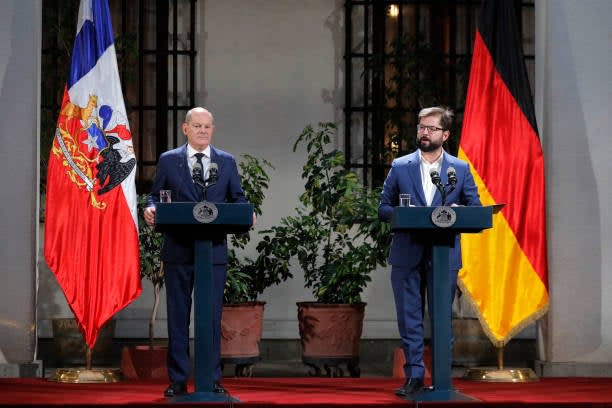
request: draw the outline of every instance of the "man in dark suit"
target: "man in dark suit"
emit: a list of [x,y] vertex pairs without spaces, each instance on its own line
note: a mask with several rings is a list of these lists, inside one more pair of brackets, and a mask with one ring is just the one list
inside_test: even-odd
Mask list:
[[[155,177],[144,214],[145,220],[150,226],[155,224],[155,203],[159,201],[160,190],[171,190],[171,201],[184,202],[199,202],[204,198],[201,188],[194,183],[192,176],[194,166],[203,168],[203,178],[207,179],[211,162],[218,166],[218,180],[207,190],[206,199],[211,202],[246,202],[235,159],[232,155],[210,145],[215,128],[212,114],[204,108],[196,107],[187,112],[182,129],[187,138],[187,144],[164,153],[160,156]],[[194,239],[179,233],[165,232],[161,255],[165,271],[168,335],[168,357],[167,362],[170,384],[163,394],[168,397],[185,394],[190,373],[189,340],[190,315],[194,277]],[[213,272],[212,276],[213,290],[213,347],[214,381],[213,392],[226,393],[220,382],[222,374],[220,356],[220,329],[227,261],[227,243],[225,234],[211,237],[213,244]]]
[[[451,166],[455,169],[457,180],[455,189],[446,196],[446,205],[481,205],[477,188],[467,163],[452,156],[445,152],[442,146],[449,136],[453,117],[452,111],[443,107],[423,108],[418,115],[419,121],[417,128],[417,151],[395,159],[384,183],[379,209],[379,218],[390,222],[394,207],[399,205],[399,194],[410,194],[413,206],[442,206],[442,196],[431,180],[430,171],[435,170],[441,176],[443,185],[447,183],[447,171]],[[424,287],[432,287],[427,282],[432,276],[431,266],[432,246],[430,235],[424,233],[394,233],[388,262],[392,265],[391,282],[395,301],[398,325],[406,360],[404,367],[406,383],[396,391],[397,395],[404,396],[418,392],[423,388],[424,369],[423,358],[424,339],[423,318],[423,304]],[[461,267],[461,253],[459,235],[457,235],[454,248],[450,250],[451,304],[454,296],[458,271]],[[431,310],[431,293],[427,292],[429,310]]]

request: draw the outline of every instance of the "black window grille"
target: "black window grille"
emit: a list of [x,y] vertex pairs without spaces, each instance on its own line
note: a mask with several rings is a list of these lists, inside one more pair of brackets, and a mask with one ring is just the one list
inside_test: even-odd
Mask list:
[[[441,104],[452,107],[456,114],[451,136],[445,148],[453,154],[457,154],[474,39],[481,1],[465,0],[346,0],[345,6],[345,110],[344,142],[346,157],[346,167],[359,173],[365,185],[381,186],[393,158],[414,151],[418,111],[423,107]],[[515,0],[520,4],[518,19],[521,25],[525,57],[532,86],[534,73],[534,0],[526,1]]]
[[[185,112],[195,105],[196,26],[197,0],[109,0],[113,24],[118,63],[127,113],[138,163],[137,186],[139,192],[147,192],[153,177],[158,157],[163,151],[184,143],[181,128]],[[44,171],[61,102],[61,98],[69,67],[71,50],[76,28],[76,16],[79,5],[79,0],[43,0],[42,94],[41,99],[41,156],[44,182]]]

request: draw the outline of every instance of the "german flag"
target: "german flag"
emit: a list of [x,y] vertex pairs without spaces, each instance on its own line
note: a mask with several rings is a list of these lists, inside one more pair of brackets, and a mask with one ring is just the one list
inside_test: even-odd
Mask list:
[[517,19],[516,1],[492,0],[483,3],[476,35],[460,144],[459,157],[470,163],[480,194],[483,205],[505,204],[501,212],[494,216],[493,228],[479,234],[463,234],[461,240],[463,251],[463,268],[459,274],[459,286],[472,302],[485,332],[496,347],[502,347],[516,334],[546,313],[549,303],[547,272],[544,159],[537,129],[531,93],[522,51]]

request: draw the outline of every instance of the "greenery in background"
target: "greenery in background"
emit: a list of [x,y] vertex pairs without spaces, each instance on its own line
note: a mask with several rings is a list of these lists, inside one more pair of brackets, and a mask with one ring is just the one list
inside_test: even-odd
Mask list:
[[[230,304],[242,303],[256,301],[258,296],[268,287],[281,282],[292,276],[288,273],[276,275],[267,270],[258,268],[254,260],[242,254],[251,239],[250,232],[242,234],[231,235],[229,240],[228,265],[227,278],[224,296],[224,302]],[[242,186],[248,201],[253,204],[255,212],[259,217],[262,213],[262,207],[265,196],[265,191],[269,186],[270,179],[266,169],[274,169],[273,165],[265,159],[259,159],[249,155],[243,155],[239,165]]]
[[[430,45],[421,41],[417,37],[404,35],[396,38],[390,43],[391,52],[382,63],[383,67],[390,67],[385,83],[384,91],[385,105],[391,108],[384,111],[383,120],[386,132],[391,135],[391,142],[406,149],[406,151],[412,151],[416,149],[415,132],[416,119],[411,112],[408,118],[401,109],[393,109],[409,106],[420,108],[437,104],[442,91],[439,79],[435,78],[436,73],[444,60],[441,54],[432,49]],[[386,149],[385,156],[388,161],[392,160],[392,151]],[[381,63],[376,63],[375,55],[373,67],[380,67]]]
[[[377,52],[367,59],[363,75],[370,75],[374,89],[381,89],[381,95],[377,104],[380,109],[375,109],[372,117],[373,135],[380,136],[368,139],[372,163],[387,165],[396,157],[417,150],[415,125],[418,121],[416,114],[421,108],[437,105],[449,105],[456,113],[455,129],[445,144],[445,149],[455,156],[458,151],[462,118],[463,105],[467,89],[467,78],[469,71],[469,61],[464,57],[456,57],[456,63],[452,66],[457,78],[457,89],[449,89],[446,79],[450,73],[449,56],[431,46],[419,35],[415,36],[405,34],[388,42],[385,52]],[[383,182],[385,174],[381,171],[377,170],[373,181],[377,184]]]
[[258,269],[268,271],[271,276],[288,276],[291,260],[296,258],[304,273],[305,286],[311,289],[316,301],[326,303],[354,304],[361,301],[361,293],[371,279],[370,274],[378,265],[385,266],[390,238],[390,225],[378,220],[377,211],[380,191],[364,188],[356,174],[343,168],[345,158],[341,151],[330,148],[331,141],[336,139],[336,125],[332,123],[320,123],[317,129],[307,126],[298,137],[293,147],[294,153],[301,144],[306,146],[307,156],[302,175],[305,190],[300,197],[301,206],[295,209],[296,215],[284,217],[278,225],[262,232],[263,236],[257,247],[259,254],[256,263]]
[[152,283],[154,290],[154,302],[149,323],[149,340],[152,342],[154,338],[154,326],[160,299],[160,293],[164,283],[164,273],[163,262],[161,261],[160,254],[163,241],[163,235],[155,230],[155,228],[148,226],[144,220],[143,211],[147,205],[147,194],[138,195],[138,211],[139,233],[140,265],[141,278],[147,279]]
[[[230,235],[229,239],[230,243],[228,255],[228,274],[225,291],[224,302],[229,303],[241,303],[256,300],[258,294],[262,293],[265,288],[273,284],[278,283],[290,276],[273,276],[266,272],[257,270],[254,266],[254,261],[236,252],[242,252],[250,241],[252,235],[248,232],[243,234]],[[147,225],[143,217],[143,211],[147,204],[147,193],[138,196],[139,234],[141,270],[141,277],[150,281],[154,288],[154,303],[149,326],[149,335],[151,342],[154,337],[154,328],[160,297],[160,293],[164,283],[164,272],[163,263],[160,258],[160,253],[163,242],[163,235]],[[262,213],[261,209],[265,197],[264,193],[268,186],[270,179],[265,169],[274,169],[273,165],[265,159],[259,159],[250,155],[243,155],[239,165],[241,181],[247,200],[253,204],[255,212],[259,217]]]

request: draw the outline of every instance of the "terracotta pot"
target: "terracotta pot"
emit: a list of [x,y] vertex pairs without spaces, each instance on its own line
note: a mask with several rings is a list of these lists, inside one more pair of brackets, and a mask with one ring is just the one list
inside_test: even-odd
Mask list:
[[260,353],[259,345],[262,337],[264,308],[265,302],[251,302],[243,304],[224,304],[221,323],[221,359],[259,359]]
[[168,380],[167,367],[167,346],[158,346],[140,345],[133,347],[125,347],[122,349],[121,364],[121,371],[125,379],[159,379]]
[[314,302],[298,302],[298,320],[303,354],[303,358],[325,359],[330,358],[338,358],[343,359],[358,358],[360,341],[362,332],[364,315],[366,303],[350,304],[325,304]]

